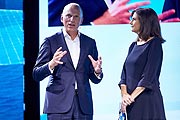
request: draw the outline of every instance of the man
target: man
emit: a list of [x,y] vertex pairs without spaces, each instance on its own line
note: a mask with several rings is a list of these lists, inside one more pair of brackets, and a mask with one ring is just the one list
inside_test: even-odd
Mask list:
[[70,3],[64,7],[62,14],[60,19],[64,26],[61,32],[55,34],[50,37],[46,38],[41,46],[37,60],[35,66],[33,70],[33,77],[36,81],[40,81],[49,76],[49,81],[48,85],[46,89],[46,95],[44,109],[44,113],[46,113],[49,120],[93,120],[93,106],[91,89],[89,81],[90,79],[93,83],[98,84],[102,79],[103,75],[101,66],[102,62],[101,57],[98,58],[98,53],[95,40],[79,32],[78,29],[83,20],[83,13],[81,8],[78,4],[74,3]]

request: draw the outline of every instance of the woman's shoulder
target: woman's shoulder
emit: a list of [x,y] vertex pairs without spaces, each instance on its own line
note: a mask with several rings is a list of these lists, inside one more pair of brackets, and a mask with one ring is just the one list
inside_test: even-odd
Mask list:
[[154,43],[158,43],[161,44],[165,42],[166,41],[162,38],[157,37],[153,37],[151,41]]
[[163,48],[162,47],[162,39],[158,37],[155,37],[150,41],[148,46],[152,48],[151,49],[155,50]]

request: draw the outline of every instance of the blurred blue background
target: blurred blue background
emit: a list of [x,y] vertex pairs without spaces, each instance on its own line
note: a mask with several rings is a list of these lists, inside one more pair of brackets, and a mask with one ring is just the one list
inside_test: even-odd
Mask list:
[[24,0],[0,0],[0,89],[1,87],[0,94],[0,120],[23,120],[24,107],[23,102],[24,101],[23,94],[24,87],[23,74],[23,66],[24,62],[23,55],[23,46],[24,42],[23,31],[23,20],[22,1]]

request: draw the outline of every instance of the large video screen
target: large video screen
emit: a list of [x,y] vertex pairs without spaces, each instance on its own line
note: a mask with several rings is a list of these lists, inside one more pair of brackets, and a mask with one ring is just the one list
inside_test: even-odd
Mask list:
[[12,1],[8,0],[1,0],[0,3],[0,84],[1,88],[0,93],[0,120],[23,120],[24,116],[24,86],[23,67],[24,66],[23,51],[24,38],[23,29],[23,19],[22,0],[16,0]]
[[[120,90],[118,86],[122,69],[123,63],[127,54],[129,45],[137,38],[136,34],[132,33],[131,30],[130,25],[126,23],[121,21],[115,23],[109,22],[97,21],[107,10],[111,10],[114,15],[118,14],[117,9],[113,10],[116,6],[107,0],[83,0],[78,4],[82,5],[84,11],[85,22],[79,27],[79,31],[95,39],[96,41],[99,54],[102,58],[103,62],[102,66],[104,75],[104,77],[100,84],[91,84],[93,98],[94,114],[94,120],[114,120],[118,119],[119,105],[121,99]],[[149,0],[150,3],[140,7],[150,7],[154,9],[157,13],[159,15],[173,8],[177,11],[173,15],[175,16],[169,16],[161,20],[160,26],[161,24],[162,36],[168,41],[163,44],[164,55],[163,62],[160,79],[160,86],[162,93],[164,101],[165,109],[167,120],[178,120],[180,116],[180,97],[178,94],[178,86],[180,83],[179,78],[180,64],[179,62],[180,58],[180,54],[178,53],[180,45],[180,36],[179,32],[180,28],[180,22],[168,22],[168,19],[178,17],[179,12],[177,8],[170,5],[174,5],[171,0]],[[39,39],[40,45],[44,39],[60,31],[63,26],[60,21],[60,17],[63,7],[68,3],[64,2],[67,0],[40,0],[39,7],[40,14],[39,19],[40,19],[39,24],[40,29],[39,34],[40,38]],[[46,116],[43,112],[44,103],[46,87],[48,82],[48,78],[47,78],[40,82],[40,108],[41,120],[46,120]],[[130,0],[127,4],[127,6],[138,2],[142,2],[142,0]],[[98,1],[96,6],[92,7],[94,1]]]

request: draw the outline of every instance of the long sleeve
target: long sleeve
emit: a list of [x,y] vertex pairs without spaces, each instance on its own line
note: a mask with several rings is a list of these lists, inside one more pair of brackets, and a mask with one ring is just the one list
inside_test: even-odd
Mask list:
[[[121,79],[118,85],[120,86],[122,84],[126,84],[126,71],[125,64],[126,60],[125,60],[121,74]],[[128,51],[128,55],[127,56],[129,55],[133,48],[135,44],[135,42],[133,42],[130,46]],[[127,57],[126,58],[127,60]]]
[[145,87],[151,89],[153,88],[155,84],[158,84],[159,85],[158,81],[160,73],[162,62],[163,56],[162,47],[161,43],[159,39],[154,39],[151,44],[150,49],[148,54],[147,63],[146,63],[144,71],[141,77],[142,79],[139,81],[138,86],[141,87]]

